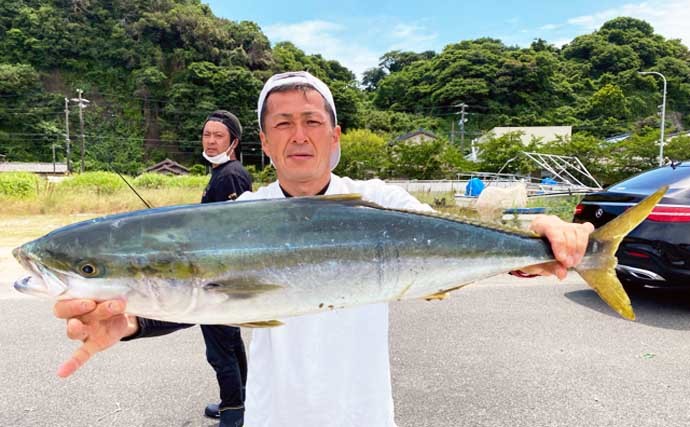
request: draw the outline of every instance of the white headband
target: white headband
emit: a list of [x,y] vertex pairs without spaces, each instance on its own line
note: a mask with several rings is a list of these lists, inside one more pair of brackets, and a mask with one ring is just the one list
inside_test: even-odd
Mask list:
[[[328,104],[333,112],[334,118],[334,124],[337,123],[337,115],[332,93],[325,83],[306,71],[296,71],[277,74],[272,76],[265,84],[259,96],[257,110],[258,114],[259,128],[261,130],[261,123],[262,111],[265,100],[272,90],[276,88],[288,85],[303,84],[311,87],[319,93]],[[338,145],[336,150],[331,153],[330,166],[331,170],[335,169],[340,159],[340,145]]]

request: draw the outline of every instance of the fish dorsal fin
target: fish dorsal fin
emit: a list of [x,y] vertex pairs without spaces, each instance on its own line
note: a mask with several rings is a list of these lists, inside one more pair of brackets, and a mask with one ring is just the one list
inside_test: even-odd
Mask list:
[[478,220],[459,216],[454,214],[434,211],[424,211],[405,209],[381,208],[387,210],[407,213],[446,220],[485,228],[489,228],[497,231],[529,237],[539,238],[540,236],[532,231],[498,223]]
[[356,201],[358,200],[363,201],[361,194],[357,193],[349,193],[345,194],[338,194],[328,195],[312,196],[313,198],[322,200],[339,201]]
[[409,209],[387,208],[373,202],[363,199],[361,194],[355,193],[346,194],[326,195],[304,197],[306,198],[326,202],[328,201],[345,203],[350,205],[367,207],[396,212],[400,212],[441,219],[480,227],[489,228],[507,233],[521,235],[521,236],[538,238],[540,236],[530,230],[526,230],[506,225],[484,221],[462,217],[448,213],[433,211],[424,211]]
[[358,206],[365,206],[380,209],[387,209],[382,206],[370,201],[363,199],[362,195],[358,193],[346,193],[344,194],[322,195],[301,197],[301,199],[308,199],[323,202],[337,202],[349,205]]

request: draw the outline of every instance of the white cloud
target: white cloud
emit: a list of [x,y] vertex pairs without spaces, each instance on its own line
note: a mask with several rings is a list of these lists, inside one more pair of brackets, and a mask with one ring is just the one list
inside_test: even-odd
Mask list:
[[[393,26],[392,30],[388,35],[391,41],[386,51],[394,50],[419,51],[429,50],[434,48],[438,34],[433,32],[428,32],[424,26],[418,23],[398,23]],[[381,28],[386,28],[382,26]]]
[[547,24],[540,27],[539,26],[539,30],[545,31],[549,31],[557,29],[559,26],[555,24]]
[[690,46],[690,3],[686,0],[656,0],[642,3],[629,3],[622,6],[601,11],[591,15],[579,16],[568,20],[569,24],[590,31],[597,29],[606,21],[616,17],[627,16],[645,20],[653,26],[656,33],[660,34],[667,38],[680,38],[686,46]]
[[564,39],[553,40],[555,41],[550,41],[549,43],[559,48],[563,47],[566,44],[570,43],[572,40],[572,38],[562,38]]
[[[362,73],[367,69],[377,66],[381,55],[391,50],[421,51],[434,49],[437,37],[436,33],[427,30],[422,23],[386,22],[379,20],[365,22],[342,24],[321,20],[310,20],[296,23],[271,25],[264,28],[265,33],[272,42],[289,41],[309,54],[321,54],[324,58],[336,60],[351,70],[361,79]],[[358,40],[357,36],[365,35],[364,40]]]
[[379,54],[362,45],[353,44],[347,40],[348,28],[344,25],[326,21],[313,20],[296,23],[272,25],[265,28],[265,33],[272,42],[289,41],[309,54],[321,54],[325,59],[336,60],[354,72],[360,78],[363,71],[378,64]]

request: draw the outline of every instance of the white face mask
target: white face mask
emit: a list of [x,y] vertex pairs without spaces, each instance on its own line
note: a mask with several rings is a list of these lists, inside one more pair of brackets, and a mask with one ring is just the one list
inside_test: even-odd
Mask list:
[[204,158],[208,161],[213,164],[218,165],[224,164],[231,160],[229,156],[228,157],[228,152],[232,152],[235,148],[236,144],[231,144],[227,150],[215,156],[210,156],[204,151],[202,154]]
[[213,164],[220,165],[228,162],[230,159],[227,153],[228,152],[223,152],[215,156],[210,156],[205,153],[207,152],[203,152],[202,154],[204,158],[208,161]]

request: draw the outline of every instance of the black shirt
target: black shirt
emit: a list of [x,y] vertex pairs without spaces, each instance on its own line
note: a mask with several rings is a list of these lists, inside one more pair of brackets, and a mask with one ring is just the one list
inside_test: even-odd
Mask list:
[[252,183],[250,175],[237,160],[231,160],[223,164],[213,168],[211,177],[204,191],[202,198],[201,203],[206,203],[219,202],[237,199],[244,191],[251,191]]

